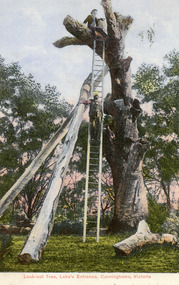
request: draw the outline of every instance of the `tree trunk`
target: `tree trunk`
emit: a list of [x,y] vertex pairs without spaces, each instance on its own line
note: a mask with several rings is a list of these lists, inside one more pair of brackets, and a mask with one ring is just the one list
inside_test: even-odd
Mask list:
[[139,222],[138,228],[136,233],[128,238],[118,243],[113,246],[115,251],[117,255],[122,256],[130,255],[130,254],[139,250],[142,248],[150,245],[163,244],[177,245],[177,239],[174,235],[168,234],[164,234],[161,236],[158,234],[152,233],[149,228],[145,220],[143,220]]
[[[91,83],[91,73],[82,86],[80,94],[80,98],[74,113],[63,147],[57,161],[52,177],[51,183],[46,197],[44,201],[40,212],[35,225],[32,230],[18,259],[22,262],[38,261],[47,243],[49,237],[53,228],[54,220],[56,211],[58,204],[61,191],[63,185],[63,181],[75,146],[76,141],[78,137],[78,133],[81,122],[83,118],[83,114],[87,107],[83,104],[79,104],[81,99],[88,99],[90,95]],[[99,83],[99,79],[97,78],[94,84],[94,89]],[[105,76],[108,70],[106,67],[105,72]],[[101,74],[99,74],[100,79]]]
[[110,69],[112,88],[112,94],[108,94],[105,101],[104,111],[113,117],[114,124],[113,131],[106,127],[104,137],[104,153],[111,167],[113,178],[113,184],[115,195],[115,207],[113,219],[109,227],[108,231],[114,232],[132,229],[136,228],[139,221],[145,218],[148,212],[146,193],[143,181],[142,168],[143,157],[148,145],[146,139],[138,139],[137,121],[137,117],[141,112],[138,100],[132,100],[130,63],[132,59],[131,57],[124,59],[125,38],[130,25],[133,21],[131,17],[123,17],[117,13],[113,13],[110,0],[102,1],[102,4],[107,18],[108,28],[109,42],[113,42],[107,46],[107,54],[112,54],[112,57],[107,56],[108,64]]
[[[148,211],[146,193],[143,181],[142,170],[142,164],[144,155],[148,145],[147,140],[140,140],[138,137],[137,122],[137,118],[141,112],[138,100],[132,99],[130,65],[132,57],[124,58],[125,42],[126,35],[133,20],[130,16],[126,17],[112,11],[111,0],[103,0],[101,3],[103,7],[107,23],[107,30],[108,36],[105,42],[105,61],[109,68],[111,78],[112,92],[106,98],[104,108],[105,113],[113,117],[114,125],[113,130],[110,130],[109,126],[105,126],[104,137],[104,154],[110,165],[112,173],[115,196],[115,208],[114,217],[108,230],[113,232],[135,228],[140,220],[146,217]],[[64,21],[65,28],[76,38],[75,45],[79,41],[84,45],[85,44],[92,48],[93,38],[90,30],[85,26],[76,21],[72,17],[67,16]],[[60,47],[65,47],[64,38],[56,42],[55,46]],[[95,52],[102,57],[102,52],[98,44]],[[68,38],[66,45],[73,44]]]

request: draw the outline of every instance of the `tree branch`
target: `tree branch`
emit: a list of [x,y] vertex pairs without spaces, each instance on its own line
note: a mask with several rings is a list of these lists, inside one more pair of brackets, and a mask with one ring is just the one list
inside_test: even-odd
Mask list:
[[60,40],[58,40],[52,44],[56,47],[61,48],[72,45],[85,45],[87,44],[78,39],[74,37],[65,37],[61,38]]
[[133,20],[131,16],[129,16],[125,17],[120,14],[116,12],[114,12],[115,18],[116,16],[117,26],[119,26],[119,28],[126,31],[127,29],[128,31],[130,27],[133,22]]
[[90,29],[86,27],[86,26],[75,20],[71,17],[72,16],[67,15],[63,23],[67,30],[69,32],[78,39],[83,42],[87,44],[88,42],[90,47],[94,46],[93,45],[93,37]]
[[107,23],[107,27],[108,35],[111,37],[116,37],[116,18],[113,12],[112,7],[111,0],[102,0],[101,5],[103,6],[106,19]]

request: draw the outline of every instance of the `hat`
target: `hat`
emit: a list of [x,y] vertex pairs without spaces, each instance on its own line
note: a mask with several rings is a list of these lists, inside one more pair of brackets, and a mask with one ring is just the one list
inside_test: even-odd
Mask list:
[[97,9],[93,9],[91,12],[92,15],[93,13],[99,11]]
[[99,98],[99,94],[98,91],[94,91],[96,92],[93,92],[93,96],[98,96]]

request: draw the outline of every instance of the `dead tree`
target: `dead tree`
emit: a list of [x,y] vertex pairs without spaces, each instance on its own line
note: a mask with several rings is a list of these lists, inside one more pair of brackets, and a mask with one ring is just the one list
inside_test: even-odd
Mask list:
[[[111,168],[113,179],[113,184],[115,196],[115,210],[113,219],[108,230],[113,232],[117,231],[133,229],[137,227],[138,222],[146,217],[148,210],[145,187],[143,182],[142,167],[143,158],[147,148],[148,144],[145,139],[139,139],[137,127],[137,118],[141,112],[138,100],[132,98],[130,64],[132,60],[132,57],[125,58],[124,52],[125,46],[125,38],[133,20],[130,16],[125,17],[113,11],[112,8],[111,0],[103,0],[101,3],[103,7],[107,24],[107,32],[108,36],[106,40],[105,51],[105,61],[109,68],[112,88],[111,93],[107,95],[104,105],[104,109],[105,113],[112,116],[114,123],[113,131],[106,125],[104,132],[104,154]],[[63,22],[67,30],[74,37],[65,37],[53,43],[56,47],[61,48],[70,45],[86,45],[93,49],[93,38],[91,30],[68,15]],[[102,56],[101,44],[96,46],[96,51],[99,56]]]

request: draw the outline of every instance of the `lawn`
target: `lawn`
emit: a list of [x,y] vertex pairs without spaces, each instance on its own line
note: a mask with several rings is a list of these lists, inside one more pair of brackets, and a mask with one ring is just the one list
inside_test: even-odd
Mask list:
[[117,257],[113,249],[113,244],[125,238],[128,235],[122,234],[117,235],[107,235],[100,238],[100,242],[96,243],[94,238],[88,238],[86,243],[82,243],[82,237],[78,236],[52,235],[49,240],[41,260],[37,263],[27,264],[29,265],[23,265],[19,263],[17,257],[20,252],[26,239],[26,236],[14,236],[10,245],[0,262],[0,271],[3,272],[152,272],[158,272],[162,273],[167,272],[179,272],[179,249],[177,248],[164,245],[154,246],[141,251],[137,254],[127,257]]

